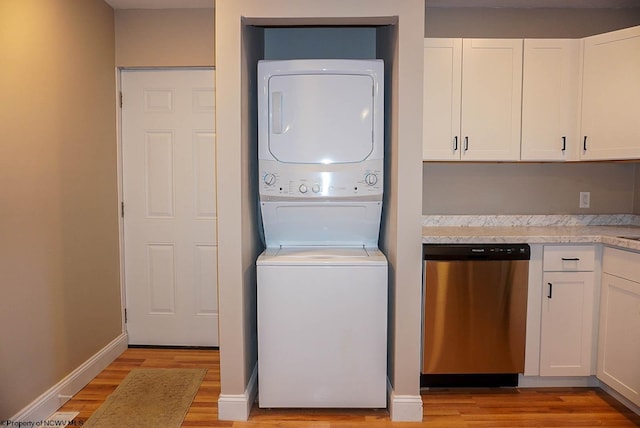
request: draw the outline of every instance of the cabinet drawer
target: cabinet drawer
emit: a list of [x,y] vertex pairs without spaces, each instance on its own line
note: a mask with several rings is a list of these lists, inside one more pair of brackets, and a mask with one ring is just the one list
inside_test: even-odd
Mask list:
[[543,257],[543,271],[593,271],[595,266],[595,247],[589,245],[585,246],[545,246]]
[[640,282],[640,253],[616,249],[615,248],[605,247],[603,254],[603,272],[607,273],[633,281]]

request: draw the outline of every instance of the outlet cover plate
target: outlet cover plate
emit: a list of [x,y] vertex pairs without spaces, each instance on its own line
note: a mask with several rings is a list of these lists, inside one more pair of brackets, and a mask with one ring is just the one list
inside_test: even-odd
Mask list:
[[589,208],[590,206],[590,192],[580,192],[579,199],[579,208]]

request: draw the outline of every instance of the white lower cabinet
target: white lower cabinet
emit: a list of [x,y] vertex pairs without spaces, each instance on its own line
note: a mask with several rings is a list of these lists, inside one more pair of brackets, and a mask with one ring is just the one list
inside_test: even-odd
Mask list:
[[598,350],[597,377],[603,382],[636,405],[640,406],[640,254],[611,248],[605,248],[603,258],[603,267],[600,316]]
[[594,300],[595,278],[594,272],[595,250],[594,246],[545,246],[543,258],[543,274],[541,314],[540,349],[540,376],[588,376],[594,373],[593,357],[594,353],[594,316],[595,304]]
[[543,275],[543,286],[541,326],[540,376],[590,376],[592,369],[592,356],[594,277],[592,272],[548,272]]

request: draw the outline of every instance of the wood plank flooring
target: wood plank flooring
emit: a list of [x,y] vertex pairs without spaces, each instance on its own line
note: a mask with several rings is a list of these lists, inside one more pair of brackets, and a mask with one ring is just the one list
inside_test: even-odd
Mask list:
[[442,427],[633,427],[640,426],[640,416],[634,414],[598,388],[549,388],[446,390],[430,390],[422,393],[424,418],[422,423],[392,423],[386,410],[346,410],[307,409],[303,410],[261,409],[255,404],[248,422],[217,421],[217,401],[220,389],[219,352],[214,350],[187,350],[130,348],[126,351],[81,391],[62,407],[60,411],[80,411],[74,422],[76,427],[84,423],[133,368],[207,368],[208,372],[185,418],[182,427],[221,427],[244,428],[266,427],[271,428],[323,428]]

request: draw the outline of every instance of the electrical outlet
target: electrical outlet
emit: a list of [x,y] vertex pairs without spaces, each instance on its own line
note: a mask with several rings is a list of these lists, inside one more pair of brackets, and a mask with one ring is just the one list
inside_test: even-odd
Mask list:
[[590,192],[580,192],[579,197],[579,208],[589,208],[590,206]]

